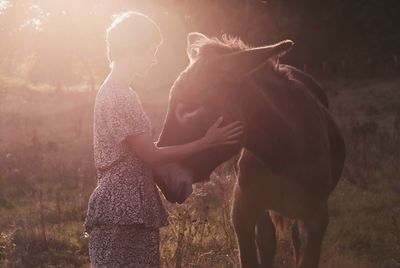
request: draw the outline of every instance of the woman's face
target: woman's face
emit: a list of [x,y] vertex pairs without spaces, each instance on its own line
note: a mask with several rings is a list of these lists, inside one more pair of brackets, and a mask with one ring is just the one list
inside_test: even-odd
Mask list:
[[161,41],[160,43],[156,43],[146,48],[143,52],[144,53],[134,53],[137,55],[131,57],[131,61],[133,68],[134,75],[143,76],[147,75],[147,74],[151,68],[152,67],[157,64],[157,54],[158,50],[161,45]]

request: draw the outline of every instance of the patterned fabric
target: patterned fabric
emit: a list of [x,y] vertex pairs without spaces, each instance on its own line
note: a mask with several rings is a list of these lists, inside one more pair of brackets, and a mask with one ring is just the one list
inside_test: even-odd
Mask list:
[[129,135],[136,135],[142,133],[150,133],[150,124],[137,95],[133,90],[119,86],[111,81],[104,83],[97,94],[94,112],[94,155],[97,174],[97,186],[90,196],[87,214],[84,226],[85,232],[90,233],[94,226],[106,226],[139,224],[147,228],[158,228],[168,224],[166,212],[162,205],[158,190],[155,185],[150,167],[143,162],[127,144],[125,138]]
[[107,81],[99,90],[96,97],[94,112],[94,157],[96,169],[106,169],[120,159],[126,158],[127,156],[132,154],[132,150],[127,147],[123,140],[129,135],[146,133],[150,133],[151,129],[149,120],[143,109],[138,96],[133,90],[119,86],[114,81]]
[[94,227],[91,233],[91,239],[89,243],[89,253],[92,268],[108,267],[111,268],[151,268],[160,267],[160,262],[159,241],[160,243],[159,229],[150,229],[140,228],[130,225],[125,226],[103,227]]

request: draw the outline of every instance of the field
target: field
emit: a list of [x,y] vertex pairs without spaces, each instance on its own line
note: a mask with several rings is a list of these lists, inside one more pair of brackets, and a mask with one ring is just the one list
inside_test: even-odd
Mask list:
[[[0,267],[88,267],[88,239],[81,233],[88,198],[96,183],[92,152],[92,114],[95,92],[79,91],[47,91],[46,86],[34,87],[22,81],[0,77]],[[321,267],[368,268],[390,268],[400,266],[400,79],[395,78],[368,80],[324,80],[323,84],[329,96],[332,111],[340,125],[346,139],[348,154],[343,177],[330,200],[331,220],[324,240]],[[174,206],[166,203],[170,216],[170,226],[162,229],[162,267],[237,267],[238,260],[235,236],[229,219],[231,192],[235,179],[231,172],[231,165],[227,163],[217,170],[209,183],[197,186],[193,195],[184,205]],[[152,121],[155,138],[160,129],[166,109],[168,88],[161,91],[139,92],[146,110]],[[276,267],[290,267],[291,261],[289,240],[284,236],[279,241],[279,253],[276,259]]]

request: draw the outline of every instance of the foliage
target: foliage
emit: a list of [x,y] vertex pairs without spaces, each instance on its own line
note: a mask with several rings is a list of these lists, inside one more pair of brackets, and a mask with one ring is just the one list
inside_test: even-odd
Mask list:
[[289,38],[296,42],[295,50],[286,57],[286,61],[300,67],[311,66],[315,68],[363,76],[399,68],[399,57],[400,37],[398,33],[398,15],[400,11],[400,2],[396,0],[377,1],[373,0],[325,0],[306,0],[302,1],[276,0],[263,1],[259,0],[215,0],[193,1],[189,0],[111,1],[85,1],[19,0],[9,2],[0,13],[0,60],[1,72],[14,76],[18,75],[33,82],[48,83],[58,89],[85,81],[92,83],[92,89],[97,76],[102,76],[107,69],[104,36],[112,14],[129,9],[138,10],[150,15],[159,23],[165,36],[165,49],[160,52],[161,56],[169,61],[158,74],[174,71],[171,77],[176,77],[177,72],[181,70],[186,60],[184,53],[185,35],[188,31],[200,31],[212,36],[220,37],[225,33],[239,37],[252,45],[263,45]]

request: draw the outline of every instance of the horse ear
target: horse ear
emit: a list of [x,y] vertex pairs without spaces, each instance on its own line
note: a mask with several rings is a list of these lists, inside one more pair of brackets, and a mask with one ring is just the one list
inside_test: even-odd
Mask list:
[[203,42],[208,40],[209,38],[203,34],[198,32],[192,32],[187,35],[187,54],[190,61],[190,63],[192,63],[198,58],[199,50],[199,44],[203,43]]
[[220,56],[214,59],[213,64],[215,66],[224,72],[229,73],[229,76],[234,78],[239,79],[255,71],[263,66],[268,60],[272,59],[275,63],[279,62],[278,58],[287,53],[294,46],[294,42],[290,40],[286,40],[280,42],[273,45],[261,47],[246,49],[241,51],[235,52]]

